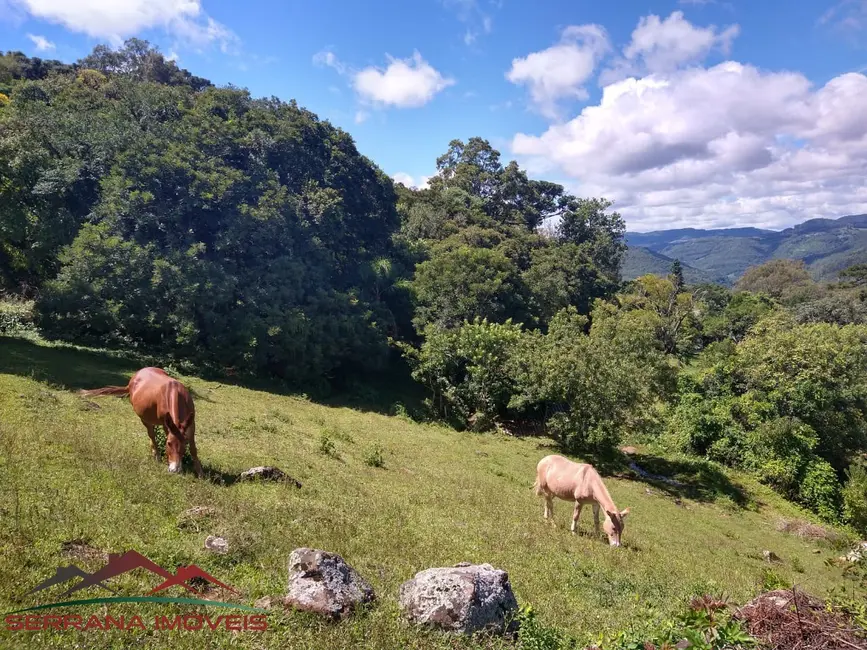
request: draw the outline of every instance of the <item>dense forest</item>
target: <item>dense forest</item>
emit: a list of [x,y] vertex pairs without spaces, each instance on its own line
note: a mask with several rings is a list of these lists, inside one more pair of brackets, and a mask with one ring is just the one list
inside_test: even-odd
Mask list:
[[427,189],[415,190],[396,184],[357,150],[350,136],[292,102],[252,96],[237,87],[218,87],[179,68],[146,43],[132,39],[117,51],[100,46],[75,64],[38,60],[13,51],[0,56],[0,291],[5,295],[0,334],[29,320],[48,339],[147,352],[232,374],[268,376],[305,391],[328,386],[336,389],[408,363],[413,378],[428,390],[428,414],[458,427],[484,431],[522,421],[538,422],[568,451],[603,457],[625,439],[642,440],[752,472],[781,493],[827,519],[867,531],[867,267],[851,267],[832,282],[816,283],[800,261],[776,260],[749,269],[734,287],[687,283],[681,266],[623,283],[625,222],[606,199],[573,197],[557,184],[533,179],[480,138],[450,142]]

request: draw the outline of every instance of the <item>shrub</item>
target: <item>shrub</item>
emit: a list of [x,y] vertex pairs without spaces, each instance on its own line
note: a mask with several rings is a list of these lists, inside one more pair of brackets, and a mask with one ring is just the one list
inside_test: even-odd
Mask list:
[[789,498],[797,497],[803,477],[818,442],[818,436],[812,428],[795,418],[778,418],[763,423],[747,434],[746,441],[745,465],[755,473],[761,481]]
[[382,448],[379,444],[375,444],[373,447],[365,451],[363,460],[366,465],[377,468],[381,468],[385,466],[384,453]]
[[571,307],[561,311],[552,319],[547,336],[535,335],[526,337],[516,357],[521,391],[512,402],[513,406],[523,408],[537,404],[568,405],[548,422],[549,428],[560,443],[569,450],[609,451],[618,443],[622,430],[652,420],[649,412],[665,389],[669,367],[652,330],[643,327],[648,316],[639,312],[611,314],[594,321],[590,334],[584,332],[588,320]]
[[828,521],[838,521],[840,516],[841,486],[833,469],[828,462],[820,459],[814,459],[807,465],[798,495],[800,501]]
[[12,299],[2,299],[0,302],[0,335],[13,335],[35,331],[33,308],[35,302]]
[[413,367],[413,378],[429,387],[433,395],[435,409],[443,417],[453,420],[462,427],[468,426],[472,420],[492,423],[495,417],[503,415],[516,389],[515,373],[512,364],[513,353],[524,335],[521,326],[508,321],[502,324],[490,323],[484,319],[477,319],[453,329],[446,329],[431,324],[425,331],[425,340],[419,350],[406,346],[402,346]]
[[847,522],[862,535],[867,535],[867,468],[864,464],[853,463],[846,472],[847,480],[842,493],[844,514]]
[[336,446],[330,435],[326,432],[321,432],[319,439],[319,448],[320,452],[327,456],[332,457],[336,457]]

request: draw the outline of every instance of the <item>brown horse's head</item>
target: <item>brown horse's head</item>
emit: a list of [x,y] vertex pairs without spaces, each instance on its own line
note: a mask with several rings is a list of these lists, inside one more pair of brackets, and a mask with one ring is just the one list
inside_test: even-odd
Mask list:
[[627,508],[620,512],[606,512],[603,525],[603,529],[609,540],[610,546],[619,547],[621,544],[621,538],[624,527],[624,520],[631,510]]
[[195,425],[194,420],[194,413],[189,413],[185,419],[179,423],[169,422],[170,418],[167,418],[166,435],[166,454],[168,461],[168,471],[174,473],[180,473],[183,456],[184,456],[189,438],[194,434]]

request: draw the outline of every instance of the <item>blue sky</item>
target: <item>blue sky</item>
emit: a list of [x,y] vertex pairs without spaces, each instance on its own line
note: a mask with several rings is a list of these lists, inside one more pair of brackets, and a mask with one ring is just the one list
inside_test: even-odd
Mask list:
[[863,95],[867,93],[867,0],[678,0],[665,1],[515,0],[323,0],[319,3],[261,0],[0,0],[0,48],[69,61],[85,56],[94,45],[135,35],[149,40],[195,74],[248,88],[254,95],[292,99],[351,133],[360,149],[389,174],[418,185],[435,171],[435,161],[453,138],[486,137],[509,159],[516,158],[534,175],[561,182],[580,195],[608,195],[633,228],[747,225],[780,227],[814,216],[835,216],[867,209],[863,180],[867,155],[867,137],[856,116],[866,114]]

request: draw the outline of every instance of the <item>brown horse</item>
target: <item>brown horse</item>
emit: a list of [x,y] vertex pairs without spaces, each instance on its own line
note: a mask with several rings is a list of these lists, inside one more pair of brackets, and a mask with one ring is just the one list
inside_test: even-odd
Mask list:
[[154,458],[159,462],[160,458],[157,448],[154,429],[155,425],[163,425],[166,435],[166,454],[168,458],[170,472],[177,473],[181,472],[181,463],[187,443],[194,462],[195,474],[202,479],[203,473],[197,454],[195,439],[195,410],[192,398],[186,387],[180,382],[172,378],[161,368],[147,367],[136,372],[131,378],[127,386],[110,386],[97,389],[81,391],[82,396],[129,396],[132,407],[146,428],[151,441],[151,447]]

